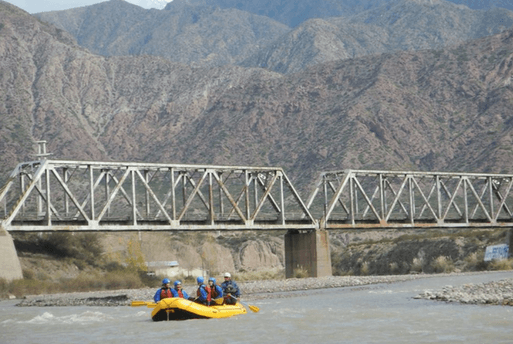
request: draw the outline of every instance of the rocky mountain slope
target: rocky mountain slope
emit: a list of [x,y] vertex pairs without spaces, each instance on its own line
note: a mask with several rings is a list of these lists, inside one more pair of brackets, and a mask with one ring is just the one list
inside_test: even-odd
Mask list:
[[70,36],[9,5],[1,5],[0,53],[3,73],[0,79],[1,147],[3,176],[19,161],[29,159],[35,140],[46,139],[56,158],[97,159],[185,163],[283,166],[295,183],[306,190],[320,171],[330,169],[365,168],[492,172],[511,172],[511,63],[513,47],[512,31],[441,50],[387,54],[322,64],[301,73],[285,76],[260,69],[233,67],[198,69],[150,56],[105,58],[91,54],[75,44]]
[[263,67],[282,73],[296,72],[318,63],[360,56],[403,50],[413,50],[437,48],[501,32],[513,25],[513,11],[495,8],[483,12],[442,0],[397,0],[368,3],[364,1],[353,2],[327,1],[316,7],[308,0],[297,2],[293,7],[290,2],[282,1],[285,10],[279,12],[289,18],[304,11],[320,19],[301,20],[293,30],[275,19],[291,24],[263,10],[268,3],[255,1],[244,7],[229,1],[173,1],[162,11],[146,10],[121,0],[112,0],[95,5],[71,10],[36,14],[41,20],[51,23],[73,35],[79,44],[95,53],[108,56],[149,54],[196,66],[220,66],[230,64],[238,64],[248,67]]
[[342,1],[332,0],[319,1],[313,0],[303,0],[299,1],[283,0],[271,1],[273,0],[261,0],[244,2],[235,0],[175,0],[166,6],[166,9],[172,9],[181,7],[185,5],[204,6],[212,6],[222,8],[237,8],[237,9],[271,18],[292,27],[296,26],[311,18],[323,18],[337,16],[350,16],[363,11],[389,2],[391,0],[346,0]]
[[245,66],[259,66],[283,73],[298,72],[309,66],[330,61],[404,50],[436,49],[473,39],[499,33],[513,25],[513,12],[496,8],[484,11],[477,11],[445,1],[422,1],[400,0],[360,13],[349,18],[341,17],[309,20],[241,63]]
[[222,9],[211,7],[183,6],[176,10],[146,10],[122,0],[112,0],[90,6],[64,11],[40,13],[36,16],[42,20],[51,23],[72,34],[80,45],[97,54],[108,56],[121,55],[141,55],[146,54],[165,57],[171,61],[203,66],[217,66],[237,63],[255,53],[260,46],[265,46],[289,30],[287,26],[268,18],[235,9]]
[[[346,0],[342,1],[334,0],[325,0],[320,2],[313,0],[259,0],[243,2],[238,0],[175,0],[167,5],[168,8],[176,8],[186,4],[190,5],[211,6],[223,8],[235,8],[252,13],[269,17],[273,19],[281,22],[291,27],[295,27],[309,19],[316,18],[339,17],[337,16],[350,17],[365,11],[380,7],[387,4],[393,4],[397,0]],[[513,0],[447,0],[453,3],[467,6],[471,9],[481,10],[485,10],[493,8],[501,8],[513,10]],[[428,0],[427,3],[432,4],[439,2],[438,0]]]

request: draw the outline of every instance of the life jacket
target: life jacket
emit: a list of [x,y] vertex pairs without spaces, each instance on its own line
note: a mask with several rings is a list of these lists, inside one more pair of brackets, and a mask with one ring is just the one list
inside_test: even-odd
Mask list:
[[176,290],[178,294],[179,298],[184,298],[182,291],[182,289],[178,290]]
[[227,294],[234,294],[238,291],[237,290],[233,285],[231,281],[230,281],[225,288],[224,292]]
[[217,290],[215,283],[210,289],[211,289],[210,296],[211,294],[211,299],[214,299],[218,297],[219,293],[218,294]]
[[166,289],[162,288],[161,291],[161,299],[170,298],[172,298],[173,297],[172,293],[170,289]]
[[199,297],[201,296],[200,289],[202,288],[206,291],[207,295],[207,302],[210,302],[212,298],[211,297],[211,291],[210,287],[207,286],[203,284],[202,285],[198,287],[197,292],[197,296]]

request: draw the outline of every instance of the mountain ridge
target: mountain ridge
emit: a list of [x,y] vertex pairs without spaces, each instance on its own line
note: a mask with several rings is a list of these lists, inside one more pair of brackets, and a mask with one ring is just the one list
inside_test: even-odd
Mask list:
[[[73,34],[79,44],[97,54],[108,56],[149,54],[200,67],[215,67],[229,64],[263,68],[286,74],[296,72],[315,64],[340,59],[403,50],[433,49],[501,32],[513,25],[513,12],[497,8],[484,11],[471,10],[464,6],[441,0],[404,0],[384,1],[381,6],[374,2],[371,9],[349,16],[309,19],[291,28],[271,18],[233,7],[221,6],[215,1],[173,1],[163,10],[145,10],[121,0],[113,0],[81,9],[39,14],[37,17]],[[307,7],[309,0],[304,0],[299,3]],[[341,4],[337,2],[325,2],[329,4]]]

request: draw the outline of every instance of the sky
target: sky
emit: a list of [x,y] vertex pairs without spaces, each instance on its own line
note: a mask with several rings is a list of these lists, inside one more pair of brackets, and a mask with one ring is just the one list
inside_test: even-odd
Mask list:
[[[87,6],[106,1],[107,0],[4,0],[32,14],[41,12],[50,11],[64,10],[72,8]],[[126,0],[129,2],[145,8],[163,8],[167,2],[172,0]],[[153,3],[158,5],[150,5]]]

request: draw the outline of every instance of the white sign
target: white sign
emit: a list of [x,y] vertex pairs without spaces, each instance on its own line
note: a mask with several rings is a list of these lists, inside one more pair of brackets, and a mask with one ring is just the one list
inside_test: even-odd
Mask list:
[[508,258],[509,250],[509,246],[506,244],[500,244],[502,245],[498,245],[490,246],[486,247],[484,261],[499,260],[507,259]]

